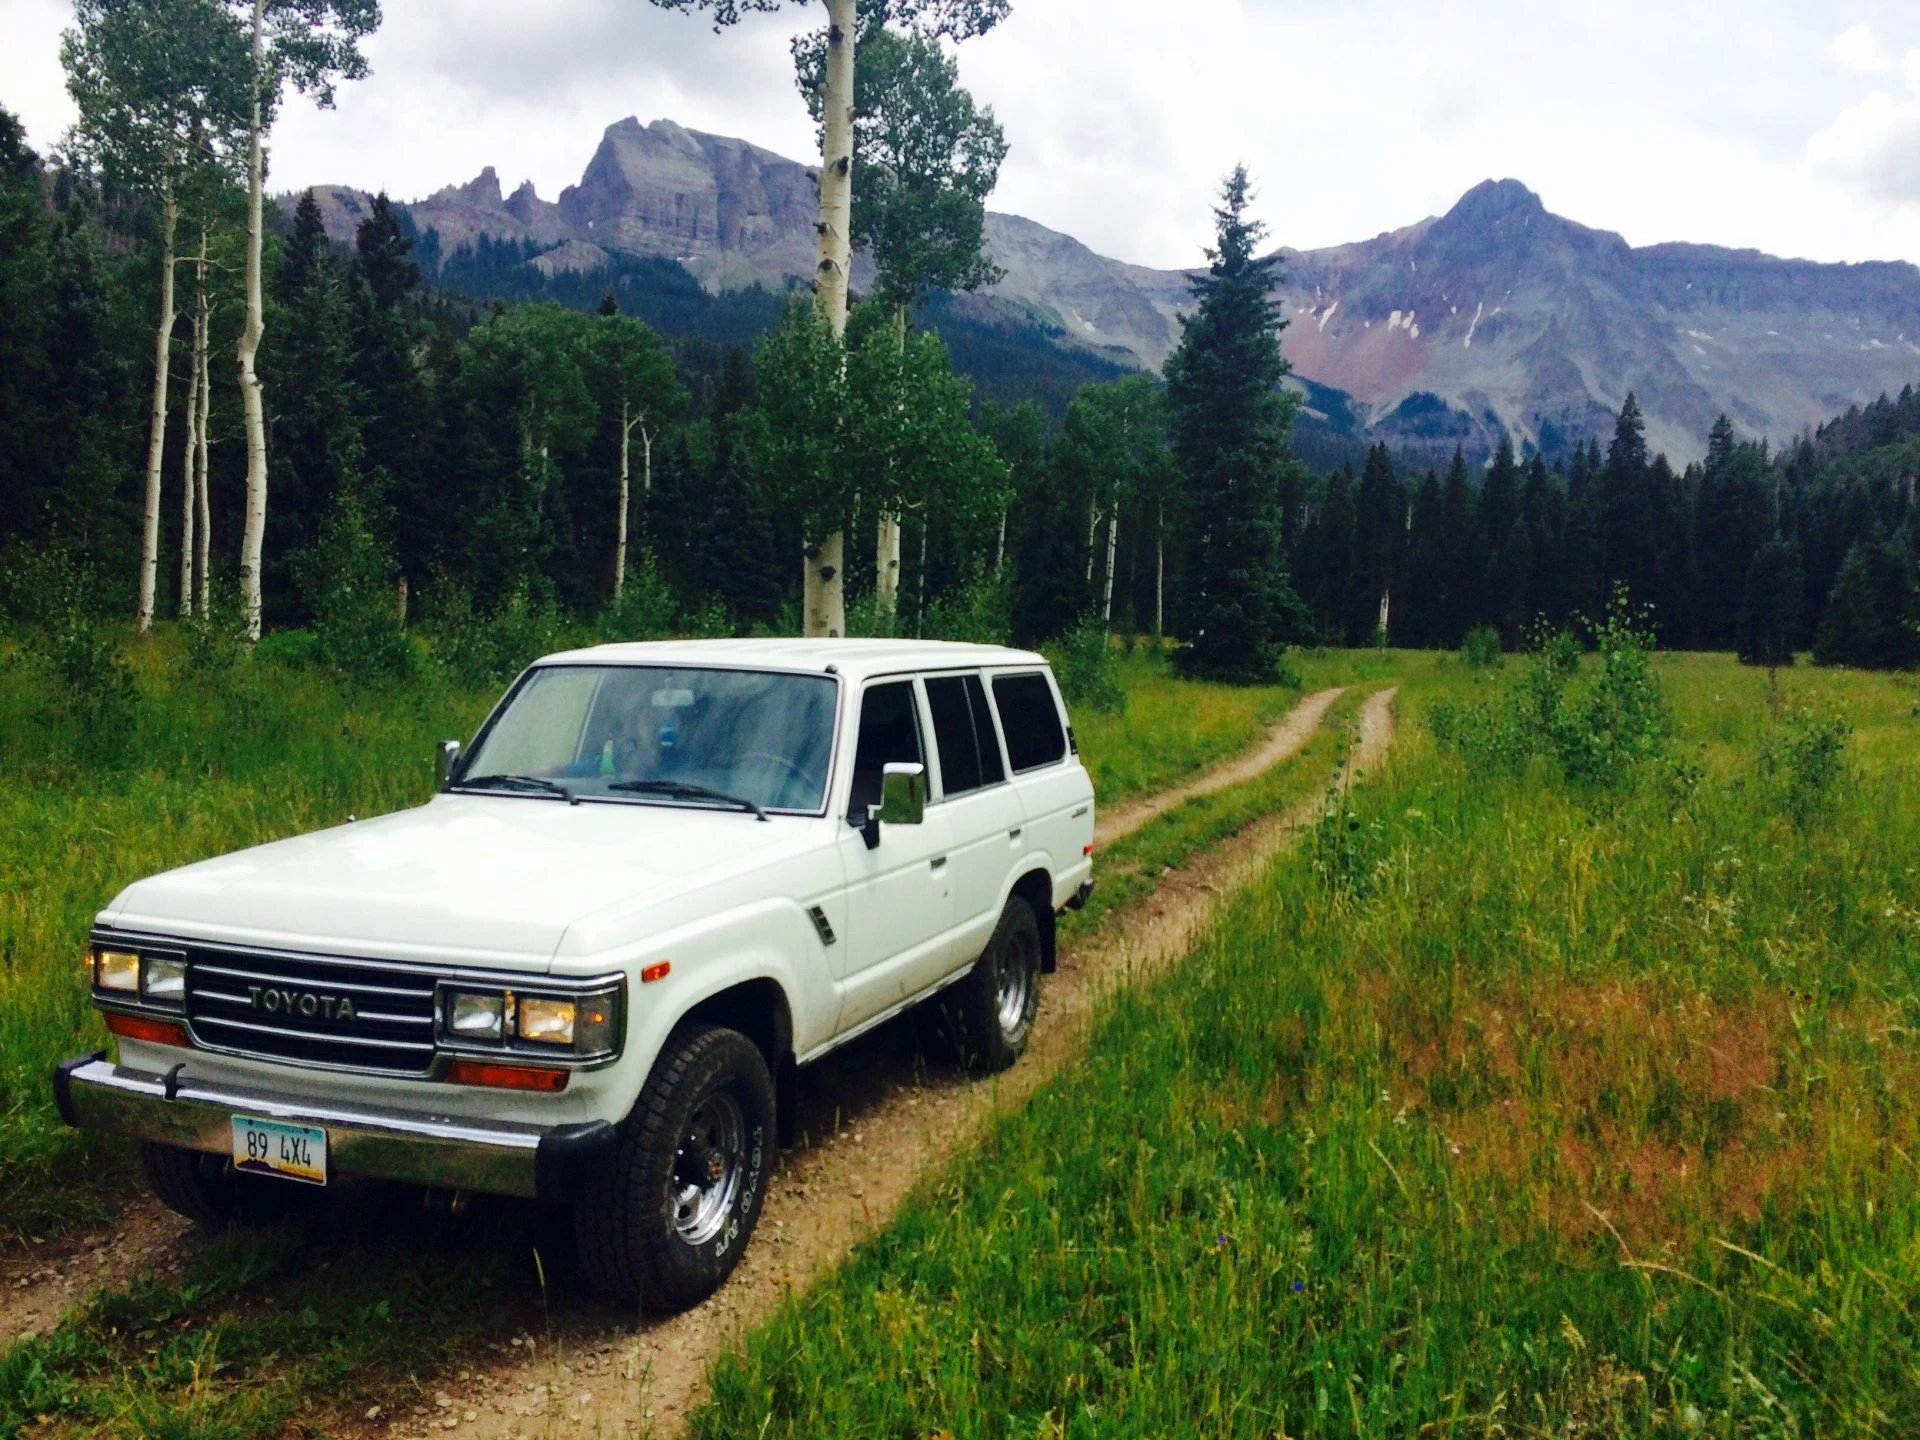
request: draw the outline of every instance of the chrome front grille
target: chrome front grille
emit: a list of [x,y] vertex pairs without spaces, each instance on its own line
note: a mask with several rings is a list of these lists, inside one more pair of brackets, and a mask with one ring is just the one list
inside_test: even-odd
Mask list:
[[208,1047],[269,1059],[418,1076],[431,1070],[435,1053],[434,976],[418,969],[385,963],[234,950],[197,945],[188,947],[185,1014],[196,1041]]

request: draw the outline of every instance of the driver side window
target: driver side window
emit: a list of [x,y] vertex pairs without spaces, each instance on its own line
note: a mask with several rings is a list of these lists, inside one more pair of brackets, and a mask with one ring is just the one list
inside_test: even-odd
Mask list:
[[925,763],[912,681],[896,681],[870,686],[863,695],[856,749],[849,816],[864,822],[870,807],[881,802],[884,766],[891,763]]

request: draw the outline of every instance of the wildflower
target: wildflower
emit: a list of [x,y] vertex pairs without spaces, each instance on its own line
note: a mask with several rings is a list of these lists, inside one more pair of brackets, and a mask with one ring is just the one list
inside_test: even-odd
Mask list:
[[1298,1293],[1304,1290],[1304,1281],[1296,1279],[1292,1282],[1291,1287],[1293,1292]]

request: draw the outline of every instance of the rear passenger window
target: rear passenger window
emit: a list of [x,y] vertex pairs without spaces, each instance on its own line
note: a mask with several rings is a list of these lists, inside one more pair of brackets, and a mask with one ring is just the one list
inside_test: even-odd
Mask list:
[[996,677],[991,684],[1006,742],[1008,759],[1014,772],[1018,773],[1058,762],[1066,756],[1067,743],[1051,687],[1043,673],[1031,673]]
[[933,677],[925,681],[930,713],[941,762],[944,793],[951,797],[1003,781],[1004,771],[983,688],[977,675]]

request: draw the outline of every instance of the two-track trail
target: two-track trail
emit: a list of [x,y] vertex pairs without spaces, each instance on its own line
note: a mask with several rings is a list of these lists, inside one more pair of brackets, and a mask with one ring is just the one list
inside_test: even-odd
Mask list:
[[[1079,1045],[1101,995],[1164,967],[1185,955],[1228,898],[1251,882],[1321,809],[1318,796],[1257,823],[1164,875],[1154,892],[1074,944],[1063,944],[1028,1051],[1017,1066],[987,1084],[920,1072],[898,1062],[876,1064],[872,1051],[822,1063],[803,1093],[804,1123],[827,1137],[785,1157],[740,1270],[716,1297],[684,1315],[640,1325],[587,1311],[543,1342],[522,1335],[495,1366],[434,1392],[423,1405],[368,1427],[368,1433],[418,1437],[453,1430],[477,1437],[566,1437],[675,1434],[701,1398],[711,1362],[783,1299],[841,1260],[860,1239],[886,1222],[917,1182],[973,1138],[987,1120],[1016,1106],[1058,1071]],[[1301,750],[1343,691],[1334,688],[1305,698],[1256,751],[1175,792],[1184,800],[1249,779]],[[1346,777],[1377,763],[1391,740],[1393,689],[1366,700]],[[1177,801],[1129,806],[1100,827],[1107,843],[1171,808]]]
[[[641,1321],[571,1294],[579,1279],[555,1288],[545,1334],[521,1334],[469,1369],[427,1378],[417,1397],[361,1413],[328,1415],[327,1431],[371,1437],[560,1437],[674,1433],[701,1397],[711,1362],[790,1293],[840,1261],[859,1240],[887,1221],[915,1184],[969,1141],[989,1119],[1018,1104],[1070,1059],[1101,994],[1179,959],[1229,896],[1249,883],[1319,810],[1317,798],[1268,817],[1162,875],[1155,890],[1061,949],[1059,971],[1049,978],[1029,1051],[1016,1068],[986,1083],[918,1064],[910,1026],[893,1024],[829,1057],[802,1076],[800,1127],[808,1142],[782,1157],[752,1245],[729,1284],[701,1307],[664,1321]],[[76,1239],[0,1265],[0,1345],[28,1330],[44,1329],[97,1286],[174,1273],[193,1248],[193,1231],[145,1197],[132,1205],[112,1238]],[[1254,750],[1175,790],[1121,806],[1100,818],[1098,844],[1109,844],[1188,800],[1248,780],[1300,751],[1344,691],[1332,688],[1303,698]],[[1376,761],[1391,739],[1393,690],[1366,700],[1348,776]]]

